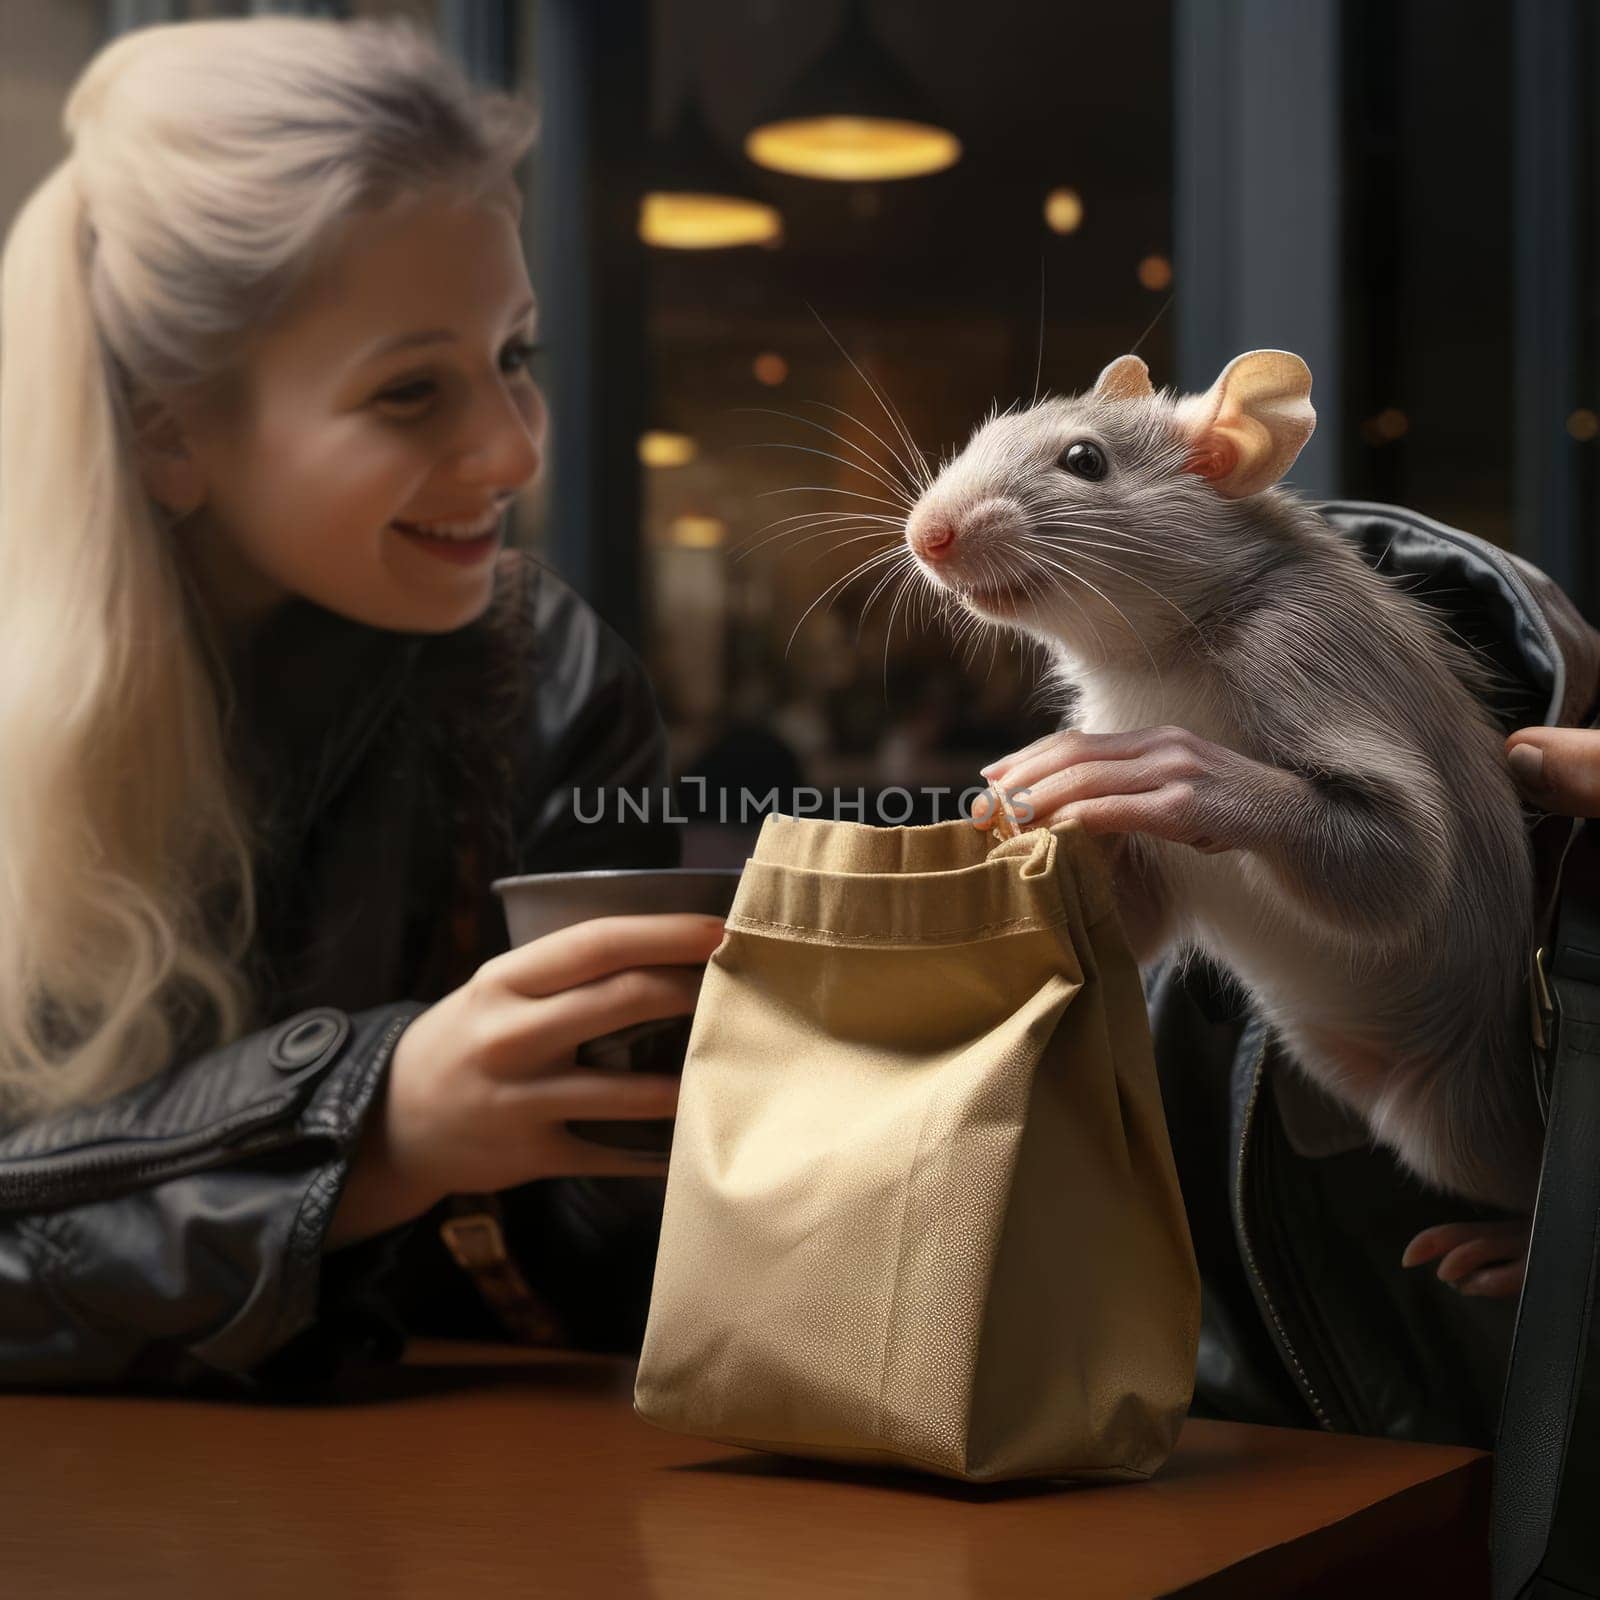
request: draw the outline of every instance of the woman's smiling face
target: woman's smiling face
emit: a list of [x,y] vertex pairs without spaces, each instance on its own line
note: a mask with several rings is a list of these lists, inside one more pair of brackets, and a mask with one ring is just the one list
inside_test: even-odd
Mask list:
[[[199,498],[202,504],[176,529],[211,606],[231,634],[247,633],[281,601],[294,594],[364,624],[399,631],[442,633],[468,624],[487,607],[509,502],[538,473],[545,416],[541,395],[526,371],[535,316],[512,196],[474,200],[440,193],[351,219],[337,249],[252,348],[235,405],[179,411],[188,488],[166,501]],[[490,536],[465,543],[406,531],[398,524],[480,524],[500,511]]]

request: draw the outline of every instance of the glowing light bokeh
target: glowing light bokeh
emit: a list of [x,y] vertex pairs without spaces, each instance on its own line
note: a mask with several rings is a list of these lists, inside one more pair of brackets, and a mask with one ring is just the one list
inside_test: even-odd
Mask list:
[[1168,288],[1173,281],[1173,270],[1170,260],[1158,254],[1153,254],[1141,259],[1137,269],[1138,282],[1147,290],[1158,291]]
[[678,547],[706,549],[718,547],[724,542],[727,531],[726,525],[721,519],[707,515],[685,514],[673,518],[668,529],[671,542]]
[[638,442],[638,457],[641,464],[653,468],[670,468],[685,465],[693,461],[698,453],[697,443],[691,435],[665,430],[650,430],[641,435]]
[[757,354],[752,364],[752,372],[757,381],[768,387],[777,387],[784,383],[789,375],[790,368],[785,358],[777,352],[768,351]]
[[745,141],[745,154],[758,165],[787,174],[843,182],[866,182],[923,176],[952,166],[962,156],[962,143],[953,133],[929,124],[874,117],[829,115],[771,123],[751,130]]
[[1047,227],[1059,234],[1068,234],[1076,231],[1082,224],[1084,213],[1083,201],[1077,191],[1067,186],[1050,191],[1045,199],[1043,212]]
[[641,210],[638,235],[648,244],[662,248],[694,250],[723,248],[764,243],[781,238],[782,220],[777,210],[762,203],[726,195],[652,192],[645,195]]

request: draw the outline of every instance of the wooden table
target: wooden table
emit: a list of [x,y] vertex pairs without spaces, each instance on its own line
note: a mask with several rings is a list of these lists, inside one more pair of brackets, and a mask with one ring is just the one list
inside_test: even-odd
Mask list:
[[322,1596],[463,1600],[503,1596],[660,1597],[664,1600],[1005,1596],[1140,1597],[1157,1595],[1484,1596],[1488,1458],[1476,1451],[1191,1420],[1170,1463],[1148,1484],[1085,1487],[1039,1484],[979,1488],[907,1474],[828,1467],[729,1449],[656,1430],[631,1413],[632,1364],[602,1357],[435,1344],[419,1348],[405,1369],[363,1377],[339,1405],[285,1407],[68,1396],[0,1396],[0,1592],[31,1600],[68,1596],[315,1600]]

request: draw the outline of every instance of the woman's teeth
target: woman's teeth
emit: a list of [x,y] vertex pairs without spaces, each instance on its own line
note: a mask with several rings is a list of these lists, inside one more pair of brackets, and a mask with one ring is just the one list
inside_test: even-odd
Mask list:
[[404,531],[434,537],[464,541],[483,537],[494,531],[500,520],[501,512],[497,509],[474,522],[447,521],[422,523],[396,520],[394,525]]

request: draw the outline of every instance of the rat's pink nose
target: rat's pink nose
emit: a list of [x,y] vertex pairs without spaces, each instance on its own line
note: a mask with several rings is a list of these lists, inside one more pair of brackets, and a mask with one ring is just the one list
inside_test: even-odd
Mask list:
[[908,541],[915,553],[925,560],[936,563],[943,560],[951,552],[956,540],[955,528],[949,520],[941,518],[930,518],[908,532]]

